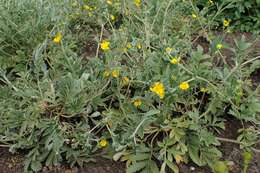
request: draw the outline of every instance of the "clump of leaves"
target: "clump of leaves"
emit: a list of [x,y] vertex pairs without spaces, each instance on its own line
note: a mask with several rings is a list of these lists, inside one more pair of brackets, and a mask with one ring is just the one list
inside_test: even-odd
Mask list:
[[[230,23],[231,28],[237,30],[242,31],[259,33],[259,29],[260,25],[259,20],[259,9],[260,1],[258,0],[246,0],[242,1],[222,0],[218,1],[208,0],[198,0],[195,4],[198,8],[201,11],[207,15],[212,15],[212,17],[208,18],[212,21],[210,22],[216,22],[216,25],[220,26],[218,27],[220,28],[225,27],[222,22],[225,20],[229,21]],[[219,14],[216,17],[215,13]]]
[[[219,129],[223,129],[226,117],[231,116],[245,123],[249,122],[255,126],[248,128],[243,127],[236,142],[246,149],[254,148],[260,133],[253,133],[258,130],[256,124],[259,112],[259,102],[257,90],[251,86],[249,81],[250,75],[257,67],[259,57],[252,57],[246,53],[252,45],[243,38],[235,40],[234,47],[223,42],[225,36],[217,36],[210,30],[215,24],[207,21],[195,7],[192,1],[167,1],[163,2],[152,0],[148,2],[92,1],[68,1],[68,4],[56,4],[55,8],[67,15],[59,18],[59,23],[47,25],[52,28],[46,33],[41,33],[41,37],[34,40],[33,45],[24,46],[25,51],[14,53],[18,57],[24,60],[10,66],[15,73],[10,73],[6,67],[1,68],[0,101],[1,119],[0,142],[9,147],[12,152],[22,149],[28,151],[25,163],[25,170],[39,171],[43,165],[51,166],[58,165],[65,160],[72,166],[76,164],[81,165],[85,162],[94,160],[94,156],[107,154],[117,160],[126,161],[127,167],[127,172],[143,172],[164,173],[169,168],[175,173],[179,172],[178,163],[192,161],[200,166],[220,167],[222,172],[226,172],[226,167],[220,160],[222,155],[217,147],[221,144],[217,134]],[[94,53],[96,57],[88,58],[82,56],[82,47],[78,47],[80,39],[90,33],[81,27],[92,27],[94,22],[98,27],[100,35],[91,36],[92,41],[96,41],[97,49]],[[208,48],[193,45],[195,41],[202,37],[207,40]],[[232,51],[232,63],[228,63],[222,52],[223,48]],[[105,145],[99,145],[100,140],[106,141]],[[53,41],[58,32],[60,39]],[[39,25],[42,31],[45,25]],[[54,18],[61,15],[55,13]],[[215,16],[221,15],[216,11]],[[19,65],[24,65],[20,70]]]

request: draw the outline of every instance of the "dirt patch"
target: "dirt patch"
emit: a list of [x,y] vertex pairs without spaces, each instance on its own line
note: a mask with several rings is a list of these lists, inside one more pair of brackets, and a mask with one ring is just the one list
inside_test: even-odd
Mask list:
[[[238,173],[242,172],[243,168],[243,163],[242,150],[240,149],[238,144],[227,142],[221,142],[222,146],[218,148],[222,151],[223,155],[223,160],[232,161],[234,165],[230,167],[230,173]],[[225,124],[225,130],[221,131],[219,137],[236,140],[238,136],[238,130],[243,127],[242,126],[241,122],[229,115],[226,115],[231,117],[226,117],[227,121]],[[247,172],[248,173],[259,173],[260,171],[260,157],[259,153],[254,153],[254,157],[251,163]]]
[[[244,33],[239,32],[229,33],[224,34],[221,32],[215,32],[215,35],[218,36],[223,37],[222,39],[223,41],[222,42],[227,48],[222,49],[221,52],[221,53],[224,58],[224,59],[228,65],[232,66],[235,64],[234,61],[234,56],[235,56],[234,52],[229,49],[228,47],[236,48],[236,40],[238,41],[242,39],[242,37],[244,37],[246,42],[248,42],[252,44],[249,49],[246,50],[245,55],[248,56],[249,59],[251,59],[260,55],[260,39],[259,37],[252,34],[253,33],[249,33],[243,32]],[[199,44],[203,49],[204,53],[208,53],[209,52],[211,47],[210,43],[206,38],[202,37],[198,37],[196,36],[193,41],[194,43],[193,47],[196,48]]]
[[85,43],[85,46],[83,52],[83,57],[87,59],[95,57],[97,48],[98,46],[95,40],[93,39],[94,40],[90,40]]
[[82,168],[78,168],[76,167],[71,169],[64,165],[60,167],[48,168],[46,167],[41,171],[38,173],[126,173],[125,168],[123,163],[115,162],[111,160],[101,158],[97,158],[96,161],[97,162],[86,163]]
[[258,69],[252,73],[251,76],[252,83],[254,88],[257,88],[259,86],[260,82],[260,69]]
[[[40,171],[37,173],[125,173],[125,163],[115,162],[114,161],[102,158],[96,158],[96,162],[87,163],[81,168],[75,168],[77,167],[70,169],[67,165],[63,165],[59,167],[53,167],[51,168],[45,167]],[[7,148],[0,148],[0,156],[1,154],[0,161],[0,173],[23,173],[23,166],[24,156],[21,154],[11,154],[8,150]]]
[[0,148],[0,173],[21,173],[23,170],[23,159],[22,155],[17,154],[13,154],[9,153],[9,152],[7,148]]

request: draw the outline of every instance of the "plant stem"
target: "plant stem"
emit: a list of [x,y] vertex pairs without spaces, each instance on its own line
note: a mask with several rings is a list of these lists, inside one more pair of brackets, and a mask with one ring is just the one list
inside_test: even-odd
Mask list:
[[[223,142],[235,143],[236,144],[240,144],[242,143],[236,140],[226,138],[218,137],[216,139]],[[260,150],[255,148],[251,147],[252,150],[257,153],[260,153]]]
[[224,80],[224,83],[238,68],[241,67],[242,68],[243,67],[249,63],[254,61],[260,59],[260,56],[258,56],[254,58],[247,61],[243,63],[239,66],[240,65],[235,66],[226,77]]
[[102,40],[104,30],[104,26],[102,23],[101,28],[101,29],[99,41],[96,52],[96,58],[98,58],[100,46],[100,43]]

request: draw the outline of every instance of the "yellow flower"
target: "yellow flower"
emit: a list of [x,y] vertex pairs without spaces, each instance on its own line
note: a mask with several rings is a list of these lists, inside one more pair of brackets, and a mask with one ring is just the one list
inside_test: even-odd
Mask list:
[[127,48],[122,48],[122,52],[125,52],[123,53],[127,52]]
[[59,43],[61,42],[62,38],[62,34],[59,32],[58,32],[53,40],[53,42],[58,44]]
[[228,27],[230,24],[231,20],[229,19],[224,19],[223,21],[223,25],[224,27]]
[[175,155],[174,157],[177,164],[179,164],[184,161],[183,157],[180,155]]
[[128,77],[127,78],[126,76],[122,78],[123,84],[124,85],[128,85],[130,81]]
[[192,18],[196,19],[197,17],[197,15],[193,13],[192,16]]
[[134,0],[134,4],[138,7],[142,6],[141,5],[141,0]]
[[201,86],[200,91],[204,93],[208,92],[208,89],[204,87],[202,87]]
[[105,72],[104,70],[103,76],[105,77],[109,77],[110,73],[110,72],[106,70]]
[[112,5],[113,4],[112,0],[107,0],[107,2],[106,0],[107,4]]
[[88,14],[89,17],[92,17],[93,15],[90,11]]
[[113,76],[111,77],[118,78],[119,76],[119,70],[113,70],[111,74]]
[[165,88],[163,84],[164,83],[158,82],[156,82],[151,88],[150,86],[150,90],[158,95],[159,95],[160,98],[163,99],[165,95]]
[[181,90],[185,90],[189,89],[189,85],[188,82],[182,82],[179,86],[179,87]]
[[165,49],[166,53],[170,54],[171,53],[173,49],[170,47],[168,47]]
[[135,107],[137,107],[141,106],[142,102],[141,99],[136,99],[136,101],[135,99],[133,103]]
[[132,48],[132,45],[129,41],[127,44],[127,48],[130,49]]
[[143,48],[141,47],[143,46],[139,43],[137,43],[136,47],[139,49]]
[[87,5],[85,5],[82,7],[86,10],[90,10],[93,9],[89,6]]
[[223,48],[223,45],[220,43],[216,45],[216,48],[220,50],[221,49]]
[[108,141],[105,139],[101,139],[99,142],[99,146],[103,148],[107,147],[108,145]]
[[106,40],[103,40],[101,44],[101,49],[105,51],[109,50],[110,48],[110,42]]
[[116,18],[114,15],[110,15],[111,20],[114,21]]
[[77,2],[73,2],[72,5],[72,7],[76,7],[78,5]]
[[212,5],[213,4],[214,4],[213,0],[208,0],[208,4]]
[[172,64],[178,64],[180,60],[180,58],[174,57],[170,60],[171,65]]

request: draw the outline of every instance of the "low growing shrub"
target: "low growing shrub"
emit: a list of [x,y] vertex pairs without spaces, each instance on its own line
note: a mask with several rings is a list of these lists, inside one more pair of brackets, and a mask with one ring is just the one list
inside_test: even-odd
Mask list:
[[[251,126],[244,126],[240,129],[237,141],[243,149],[252,152],[259,137],[259,127],[258,127],[260,107],[258,88],[253,88],[250,76],[259,66],[259,58],[247,53],[251,50],[251,44],[242,37],[235,40],[235,46],[224,42],[224,36],[215,35],[211,28],[215,27],[215,22],[209,22],[210,18],[203,17],[205,13],[197,8],[193,1],[172,0],[166,1],[151,0],[147,1],[81,1],[69,0],[64,3],[48,0],[49,5],[40,11],[41,1],[35,1],[26,5],[27,8],[12,8],[20,13],[14,13],[2,7],[1,13],[9,13],[1,18],[11,23],[21,14],[25,19],[19,28],[26,27],[26,34],[12,37],[17,25],[6,25],[1,21],[0,31],[7,34],[0,36],[2,46],[1,51],[5,52],[2,57],[14,58],[15,63],[4,66],[5,61],[1,58],[0,95],[0,142],[13,152],[21,150],[26,151],[25,172],[38,171],[44,165],[49,166],[58,165],[63,161],[68,162],[71,166],[94,160],[96,156],[108,155],[115,160],[126,161],[128,173],[138,172],[151,173],[165,172],[167,167],[176,173],[181,162],[193,161],[200,166],[208,165],[214,170],[219,170],[217,164],[226,167],[226,162],[221,162],[222,154],[218,147],[223,139],[218,137],[219,130],[225,128],[226,118],[231,117]],[[86,42],[93,41],[98,45],[93,57],[84,57],[83,37]],[[204,47],[194,44],[203,37],[208,46]],[[222,54],[224,49],[230,51],[232,56],[227,57]],[[33,20],[37,24],[35,30],[28,26]],[[223,13],[215,12],[216,18],[221,18]],[[26,9],[36,15],[28,15]],[[29,1],[18,1],[24,5]],[[8,72],[8,68],[12,68],[13,74]],[[7,5],[9,1],[3,1],[2,4]],[[6,48],[14,45],[13,49]],[[22,44],[25,40],[29,44]],[[89,28],[91,32],[84,29]],[[5,26],[6,30],[1,30]]]

